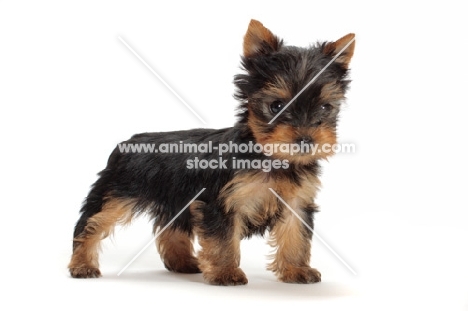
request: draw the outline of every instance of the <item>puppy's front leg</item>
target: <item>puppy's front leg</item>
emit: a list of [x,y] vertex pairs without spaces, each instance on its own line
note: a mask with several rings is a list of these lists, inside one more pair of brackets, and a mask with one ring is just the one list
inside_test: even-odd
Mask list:
[[[284,211],[283,220],[276,223],[270,233],[270,239],[269,244],[276,249],[276,253],[274,259],[268,267],[269,270],[273,271],[280,281],[288,283],[313,283],[322,281],[320,272],[309,265],[311,253],[311,243],[312,233],[289,209],[285,208]],[[313,212],[306,209],[297,209],[298,215],[313,229]]]
[[221,212],[223,209],[216,206],[210,206],[206,205],[198,209],[194,212],[195,228],[199,239],[199,243],[202,248],[198,255],[199,266],[204,278],[209,284],[216,285],[243,285],[249,283],[243,271],[239,268],[240,260],[240,255],[241,225],[234,214]]

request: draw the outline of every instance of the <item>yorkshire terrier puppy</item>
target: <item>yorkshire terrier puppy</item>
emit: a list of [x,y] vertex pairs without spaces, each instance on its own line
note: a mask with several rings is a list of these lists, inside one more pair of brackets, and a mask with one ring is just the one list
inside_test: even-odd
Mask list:
[[[310,266],[313,216],[317,209],[314,199],[319,188],[320,161],[332,155],[332,151],[321,147],[336,144],[336,129],[338,116],[349,82],[347,78],[349,64],[354,52],[354,34],[349,34],[334,42],[317,43],[307,48],[288,46],[258,21],[252,20],[244,37],[242,62],[243,74],[235,76],[236,96],[240,103],[237,123],[232,127],[221,129],[200,129],[170,132],[136,134],[114,150],[110,156],[107,165],[91,189],[81,208],[81,216],[74,229],[73,252],[69,268],[72,277],[81,278],[100,277],[98,254],[100,241],[111,233],[115,225],[128,223],[134,216],[147,212],[154,221],[154,230],[157,234],[156,245],[166,268],[171,271],[183,273],[202,273],[206,282],[217,285],[240,285],[249,282],[240,267],[240,240],[269,231],[269,243],[276,251],[268,269],[274,272],[280,281],[292,283],[312,283],[321,281],[321,273]],[[192,152],[129,152],[122,145],[161,147],[165,144],[193,146]],[[320,152],[286,151],[281,145],[315,145]],[[250,146],[249,150],[234,147],[222,153],[215,149],[224,144]],[[201,250],[194,254],[193,239],[197,235]],[[209,151],[194,150],[201,145],[217,146]],[[272,152],[256,152],[252,146],[262,147]],[[204,187],[205,189],[187,208],[183,210]],[[288,103],[299,93],[298,97],[287,107]],[[328,63],[328,68],[318,75]],[[281,146],[273,149],[266,146]]]

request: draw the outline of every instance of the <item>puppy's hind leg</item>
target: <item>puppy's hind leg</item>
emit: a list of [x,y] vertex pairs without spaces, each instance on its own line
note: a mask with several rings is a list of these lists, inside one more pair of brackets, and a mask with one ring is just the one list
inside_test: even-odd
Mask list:
[[107,198],[103,200],[102,208],[91,216],[87,211],[89,210],[88,204],[94,204],[89,200],[82,209],[83,213],[75,228],[73,244],[73,254],[70,262],[68,266],[71,276],[75,278],[93,278],[102,276],[99,269],[98,257],[99,247],[101,240],[108,236],[113,230],[117,223],[125,224],[131,220],[132,214],[132,209],[134,205],[131,200],[118,198]]

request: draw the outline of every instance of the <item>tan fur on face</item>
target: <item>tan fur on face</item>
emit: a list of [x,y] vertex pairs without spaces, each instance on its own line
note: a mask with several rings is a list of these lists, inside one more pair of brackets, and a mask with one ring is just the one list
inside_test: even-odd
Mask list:
[[96,277],[100,276],[98,260],[99,245],[101,240],[105,238],[111,234],[116,224],[126,224],[130,222],[132,217],[131,209],[134,203],[128,200],[109,198],[103,206],[101,211],[88,219],[86,226],[83,232],[74,239],[74,249],[72,258],[68,266],[73,277]]
[[284,124],[277,125],[272,133],[264,133],[263,130],[264,122],[256,118],[254,114],[250,112],[249,114],[248,125],[252,131],[255,138],[256,142],[262,145],[271,144],[290,144],[294,142],[297,135],[297,129],[289,125],[282,125]]
[[[290,125],[278,124],[271,133],[263,133],[260,123],[261,121],[254,117],[253,113],[251,113],[248,122],[248,124],[252,131],[257,143],[264,145],[271,144],[269,145],[282,144],[288,145],[297,144],[298,138],[306,136],[310,137],[313,141],[313,143],[318,145],[317,148],[320,152],[305,154],[291,154],[287,152],[281,152],[279,147],[276,152],[273,153],[273,157],[278,159],[287,160],[292,163],[303,164],[307,164],[319,159],[325,159],[333,155],[332,146],[337,143],[337,138],[335,130],[324,126],[308,128],[297,128]],[[328,151],[323,148],[326,143]]]
[[285,101],[289,101],[287,100],[292,97],[289,84],[280,76],[277,76],[274,83],[272,84],[268,84],[263,90],[262,88],[261,94],[258,94],[258,96],[263,97],[266,95],[271,97],[274,98]]
[[342,89],[338,84],[334,83],[330,83],[326,84],[322,87],[320,97],[322,101],[323,102],[327,103],[331,103],[338,102],[344,99],[344,95]]
[[[317,159],[325,159],[334,154],[332,148],[333,145],[337,144],[337,138],[335,130],[324,126],[319,127],[310,129],[309,134],[312,139],[315,142],[313,143],[318,145],[318,149],[322,151],[314,156]],[[327,145],[327,148],[324,148],[324,145]]]

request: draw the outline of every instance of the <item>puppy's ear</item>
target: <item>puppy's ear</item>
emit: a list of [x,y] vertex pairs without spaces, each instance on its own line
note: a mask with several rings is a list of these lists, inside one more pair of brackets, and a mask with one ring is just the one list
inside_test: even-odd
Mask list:
[[249,58],[254,57],[261,55],[266,55],[278,50],[282,46],[282,41],[276,36],[260,22],[252,19],[249,24],[248,29],[244,37],[243,52],[245,57]]
[[342,64],[343,68],[348,68],[351,59],[354,53],[355,43],[355,35],[352,33],[346,35],[338,40],[334,42],[330,42],[325,45],[323,49],[323,53],[334,57],[335,56],[342,51],[336,60],[336,62]]

